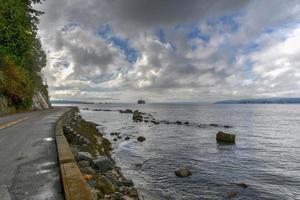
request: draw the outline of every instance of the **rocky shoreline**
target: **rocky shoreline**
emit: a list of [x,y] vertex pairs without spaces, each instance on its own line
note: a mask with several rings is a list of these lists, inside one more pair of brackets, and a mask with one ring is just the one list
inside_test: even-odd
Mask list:
[[170,125],[189,126],[200,128],[222,128],[229,129],[234,127],[232,125],[224,124],[219,124],[213,123],[207,124],[194,122],[184,121],[178,121],[180,120],[174,121],[162,120],[158,120],[150,113],[140,112],[142,111],[136,110],[134,111],[130,109],[122,110],[102,109],[95,109],[83,108],[83,110],[107,112],[118,112],[122,114],[129,114],[133,115],[133,120],[136,122],[153,123],[151,124],[157,125],[161,124]]
[[82,119],[77,109],[70,113],[70,114],[63,127],[64,134],[70,146],[83,177],[91,188],[95,200],[139,200],[140,198],[137,190],[134,186],[133,181],[125,178],[122,174],[120,168],[116,166],[115,162],[111,157],[111,153],[112,149],[110,141],[102,136],[104,135],[97,130],[97,124]]

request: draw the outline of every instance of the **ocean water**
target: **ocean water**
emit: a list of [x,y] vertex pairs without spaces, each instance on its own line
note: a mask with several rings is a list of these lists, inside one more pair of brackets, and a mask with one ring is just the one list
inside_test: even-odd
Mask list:
[[[114,149],[113,157],[126,177],[133,180],[140,193],[145,200],[188,200],[211,199],[228,199],[227,193],[233,191],[237,193],[236,199],[250,200],[257,199],[280,200],[289,200],[300,199],[300,105],[224,105],[202,104],[146,104],[142,105],[132,104],[88,104],[80,105],[82,117],[88,120],[100,124],[100,130],[112,141]],[[123,110],[127,109],[138,110],[152,114],[157,120],[182,121],[188,121],[194,124],[212,124],[229,125],[233,128],[213,127],[203,127],[169,124],[136,123],[132,121],[132,114],[122,114],[117,111],[95,111],[81,109],[88,108],[93,109]],[[224,131],[236,134],[236,145],[224,145],[216,143],[215,135],[219,131]],[[188,166],[194,175],[184,178],[175,177],[174,170],[181,166]],[[123,139],[114,142],[110,132],[120,132]],[[141,143],[135,139],[139,136],[144,136],[147,140]],[[246,183],[248,187],[242,188],[236,184],[241,182]],[[131,136],[130,140],[125,141],[124,136]]]

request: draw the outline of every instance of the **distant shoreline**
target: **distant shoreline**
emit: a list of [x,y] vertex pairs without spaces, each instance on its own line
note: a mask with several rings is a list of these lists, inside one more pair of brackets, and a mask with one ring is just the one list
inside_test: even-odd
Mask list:
[[262,98],[258,99],[249,99],[231,100],[227,100],[215,102],[215,104],[300,104],[300,98]]

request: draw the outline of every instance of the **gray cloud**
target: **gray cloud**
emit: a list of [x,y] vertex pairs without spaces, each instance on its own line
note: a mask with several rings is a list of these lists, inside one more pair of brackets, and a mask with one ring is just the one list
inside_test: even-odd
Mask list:
[[[110,98],[124,100],[133,100],[140,98],[161,101],[168,99],[201,100],[212,101],[227,98],[235,98],[269,96],[295,96],[300,94],[299,48],[295,44],[299,43],[300,6],[298,1],[236,1],[232,0],[216,1],[189,0],[185,1],[173,0],[160,1],[156,0],[105,0],[101,1],[91,0],[84,3],[78,0],[62,0],[60,1],[47,1],[37,8],[47,13],[41,18],[40,33],[44,47],[48,53],[48,63],[43,72],[48,79],[52,98]],[[138,52],[137,62],[129,63],[123,50],[117,45],[98,34],[99,28],[108,23],[112,30],[108,34],[126,41],[129,46]],[[204,41],[201,37],[187,38],[187,34],[197,28],[210,38]],[[165,40],[163,43],[154,33],[156,28],[163,28]],[[223,15],[228,17],[220,20]],[[177,24],[183,27],[176,28]]]

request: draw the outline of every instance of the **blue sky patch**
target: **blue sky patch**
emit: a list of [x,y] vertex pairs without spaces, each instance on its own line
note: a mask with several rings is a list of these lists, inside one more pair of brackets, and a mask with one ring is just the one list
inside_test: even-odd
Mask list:
[[128,39],[124,39],[120,37],[113,35],[113,32],[111,26],[108,24],[105,25],[100,27],[100,28],[97,33],[99,35],[104,39],[105,39],[106,42],[111,43],[116,47],[120,49],[124,54],[126,58],[127,61],[132,64],[136,62],[138,57],[138,51],[130,46],[129,41]]

